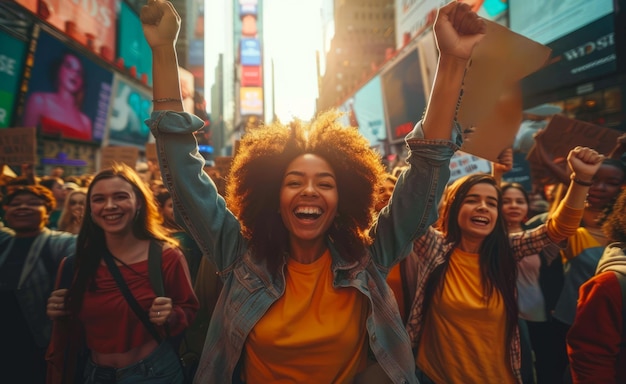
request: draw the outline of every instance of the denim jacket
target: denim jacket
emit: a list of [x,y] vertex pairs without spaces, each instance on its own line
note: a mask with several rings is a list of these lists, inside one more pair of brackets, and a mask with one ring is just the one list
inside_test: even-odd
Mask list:
[[[199,245],[204,255],[215,262],[224,285],[212,318],[198,370],[194,382],[199,383],[229,383],[242,354],[243,347],[251,330],[272,304],[283,295],[285,288],[283,268],[278,275],[271,275],[265,265],[251,257],[246,240],[240,233],[240,225],[236,218],[228,209],[209,176],[203,172],[204,160],[198,152],[196,141],[192,133],[202,127],[203,122],[192,114],[157,110],[146,122],[156,138],[157,150],[163,181],[171,193],[177,218]],[[331,240],[327,240],[332,260],[335,287],[354,287],[369,299],[371,311],[366,321],[370,349],[393,383],[417,383],[414,360],[408,335],[403,325],[392,293],[385,280],[390,268],[410,253],[413,241],[421,236],[437,218],[437,205],[449,176],[449,161],[459,144],[446,140],[424,140],[419,123],[406,140],[410,150],[408,161],[410,165],[400,177],[389,205],[382,210],[376,223],[372,228],[373,243],[364,257],[353,263],[346,262],[336,250]]]
[[[36,342],[39,347],[45,348],[50,341],[52,326],[52,322],[46,314],[46,306],[48,298],[53,289],[56,276],[56,270],[50,271],[46,264],[52,264],[56,268],[64,257],[75,254],[76,236],[68,233],[43,228],[41,232],[35,239],[28,252],[25,256],[25,262],[15,294],[20,307]],[[4,228],[0,233],[0,268],[4,264],[11,252],[15,237],[14,232]],[[47,247],[47,254],[53,259],[47,262],[43,260],[42,250]]]

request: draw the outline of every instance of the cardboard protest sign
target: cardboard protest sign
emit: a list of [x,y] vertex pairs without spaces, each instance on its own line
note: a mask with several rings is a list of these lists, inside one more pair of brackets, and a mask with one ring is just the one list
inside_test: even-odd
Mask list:
[[100,169],[108,168],[115,162],[119,163],[123,163],[129,166],[134,170],[139,156],[139,149],[135,147],[131,146],[109,146],[101,149],[101,156]]
[[466,175],[476,173],[491,173],[491,161],[486,160],[462,151],[457,151],[453,156],[450,162],[450,178],[448,184]]
[[470,139],[461,147],[464,151],[494,162],[502,150],[512,145],[522,119],[522,106],[521,91],[518,84],[521,79],[536,71],[545,65],[552,49],[516,33],[497,23],[485,20],[487,28],[486,35],[473,51],[471,61],[464,80],[463,93],[457,118],[463,129],[476,128]]
[[535,144],[528,153],[527,158],[531,167],[531,175],[534,180],[543,180],[552,178],[552,175],[546,170],[542,160],[538,153],[536,146],[540,145],[548,156],[554,161],[563,163],[571,149],[577,146],[585,146],[594,149],[600,153],[606,155],[615,147],[617,140],[621,133],[620,131],[578,120],[572,119],[562,115],[554,115],[545,129],[539,131],[535,136]]
[[12,165],[33,164],[37,163],[36,148],[36,128],[32,127],[18,127],[10,128],[0,129],[0,164]]

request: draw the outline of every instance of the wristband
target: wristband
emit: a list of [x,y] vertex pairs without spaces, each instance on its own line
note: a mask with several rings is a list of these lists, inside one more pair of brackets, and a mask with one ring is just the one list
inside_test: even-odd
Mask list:
[[589,187],[593,185],[593,181],[584,181],[577,178],[575,173],[572,173],[570,177],[570,178],[573,182],[582,186]]
[[155,103],[173,102],[180,102],[183,100],[179,98],[160,98],[158,99],[153,99],[152,102]]

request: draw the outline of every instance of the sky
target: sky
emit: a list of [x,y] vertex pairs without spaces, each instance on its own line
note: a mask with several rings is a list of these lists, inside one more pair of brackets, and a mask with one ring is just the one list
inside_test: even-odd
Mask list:
[[[315,105],[318,94],[317,85],[316,50],[322,51],[322,31],[320,15],[320,5],[322,0],[263,0],[264,11],[263,29],[264,37],[264,55],[274,61],[275,111],[281,121],[286,122],[295,117],[306,120],[312,118],[315,111]],[[217,62],[217,55],[224,51],[223,39],[211,37],[224,35],[224,17],[205,18],[210,21],[205,27],[206,66],[205,71],[205,86],[208,90],[214,81],[214,69]],[[226,1],[206,1],[205,6],[205,14],[224,14],[223,6]],[[270,60],[265,60],[264,71],[270,71]],[[268,93],[266,103],[272,102]]]

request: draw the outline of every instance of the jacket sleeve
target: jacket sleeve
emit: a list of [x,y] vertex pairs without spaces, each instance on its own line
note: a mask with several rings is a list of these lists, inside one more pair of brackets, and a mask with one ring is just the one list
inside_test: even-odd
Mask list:
[[606,271],[594,277],[581,286],[576,316],[573,324],[567,336],[567,349],[571,367],[572,378],[574,383],[616,383],[617,358],[620,351],[620,343],[622,339],[622,305],[621,292],[618,280],[613,271]]
[[245,252],[246,243],[240,233],[240,225],[236,218],[226,207],[224,199],[218,194],[216,186],[203,169],[206,160],[199,154],[197,143],[193,133],[202,127],[204,122],[194,115],[185,112],[157,111],[152,113],[151,118],[146,121],[156,139],[157,153],[163,181],[172,196],[177,220],[194,239],[204,255],[212,259],[221,272]]
[[374,239],[372,247],[372,256],[375,262],[385,267],[392,267],[411,252],[413,241],[423,235],[429,226],[438,219],[438,204],[450,176],[449,166],[451,157],[461,144],[460,127],[457,125],[450,140],[432,140],[424,139],[420,121],[407,137],[406,142],[409,148],[408,168],[401,172],[388,205],[382,209],[372,229],[371,234]]

